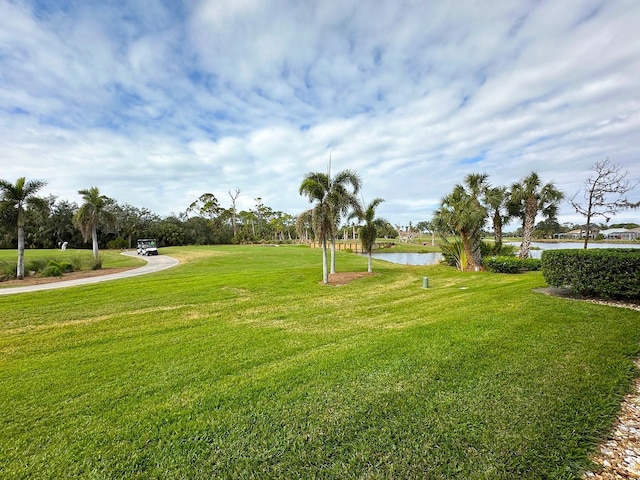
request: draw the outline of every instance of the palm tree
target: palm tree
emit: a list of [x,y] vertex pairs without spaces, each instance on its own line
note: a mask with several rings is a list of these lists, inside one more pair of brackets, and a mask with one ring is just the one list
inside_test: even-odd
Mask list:
[[534,228],[536,218],[539,212],[546,218],[554,217],[557,212],[559,202],[564,198],[563,193],[556,188],[554,184],[550,182],[544,185],[536,172],[531,172],[528,176],[524,178],[518,183],[513,184],[511,188],[511,211],[521,218],[523,222],[523,240],[520,249],[519,258],[528,258],[532,235]]
[[308,221],[311,225],[317,241],[321,243],[322,251],[323,277],[323,282],[328,284],[327,245],[327,239],[331,234],[334,222],[328,199],[329,182],[328,175],[313,172],[307,174],[304,179],[299,188],[300,195],[306,195],[311,203],[315,202],[315,206],[299,215],[300,221]]
[[94,260],[98,258],[98,244],[97,227],[100,221],[102,220],[110,224],[114,223],[115,219],[113,213],[105,209],[111,203],[111,199],[105,195],[101,195],[97,187],[91,187],[88,189],[84,189],[77,192],[83,197],[84,204],[78,210],[74,216],[74,223],[81,232],[85,242],[92,238]]
[[[300,218],[309,219],[317,239],[322,244],[323,258],[323,282],[328,284],[327,241],[331,241],[332,248],[331,257],[331,273],[335,273],[335,240],[340,220],[350,209],[357,205],[356,195],[359,190],[361,182],[356,173],[349,170],[343,170],[333,178],[328,174],[313,172],[306,174],[299,188],[299,193],[308,197],[310,203],[316,203],[313,208],[303,213]],[[348,186],[352,187],[351,192]]]
[[356,209],[353,215],[366,223],[360,227],[360,238],[363,249],[368,255],[368,272],[372,273],[372,251],[377,235],[377,228],[385,224],[386,220],[375,217],[375,210],[384,200],[380,198],[375,198],[364,210],[361,205]]
[[435,211],[433,220],[438,230],[442,232],[453,231],[459,235],[464,248],[466,264],[460,265],[461,270],[482,268],[481,241],[481,232],[487,216],[487,209],[480,203],[480,198],[487,187],[487,174],[470,174],[465,177],[465,185],[458,184],[454,188],[453,192],[443,198],[439,209]]
[[508,210],[508,203],[510,199],[510,193],[506,187],[495,187],[486,189],[484,196],[484,202],[487,208],[493,224],[495,251],[499,252],[502,245],[502,227],[510,221],[511,216]]
[[335,261],[336,257],[336,239],[339,228],[340,221],[343,216],[347,215],[350,210],[359,208],[359,203],[357,198],[361,185],[361,181],[358,175],[354,172],[350,170],[343,170],[334,177],[330,178],[328,199],[333,215],[333,227],[330,232],[331,248],[331,258],[330,273],[335,275],[336,271]]
[[18,260],[16,273],[17,279],[24,279],[24,253],[25,243],[24,239],[25,209],[35,198],[35,193],[47,184],[46,182],[37,180],[26,181],[25,177],[21,177],[16,181],[15,185],[5,180],[0,179],[0,211],[4,211],[10,209],[14,209],[18,233]]

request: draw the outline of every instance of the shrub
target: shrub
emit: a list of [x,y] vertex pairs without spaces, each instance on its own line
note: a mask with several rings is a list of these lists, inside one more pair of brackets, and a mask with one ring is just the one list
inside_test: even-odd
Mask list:
[[541,269],[541,265],[542,265],[541,259],[533,258],[527,258],[525,259],[520,259],[526,271],[537,271]]
[[44,258],[37,258],[39,259],[34,259],[27,261],[25,267],[25,271],[42,272],[46,268],[48,264],[48,260]]
[[74,271],[74,267],[72,263],[68,261],[63,261],[58,264],[60,269],[63,273],[67,273],[72,272]]
[[523,259],[511,256],[499,256],[495,257],[491,257],[484,260],[485,269],[495,273],[507,273],[511,274],[539,270],[541,262],[540,260],[531,258]]
[[50,263],[42,272],[42,276],[45,277],[57,277],[62,276],[62,272],[59,266],[54,262],[50,262]]
[[444,260],[447,265],[456,267],[457,269],[462,270],[462,265],[467,265],[466,253],[462,242],[460,239],[456,239],[455,241],[443,243],[441,246],[441,249]]
[[102,268],[102,264],[103,260],[102,256],[98,256],[98,258],[92,258],[92,260],[89,266],[90,270],[99,270]]
[[542,269],[544,278],[549,285],[569,288],[573,291],[582,295],[616,299],[640,299],[640,249],[602,249],[580,250],[553,250],[543,251],[542,258]]
[[69,261],[72,265],[73,269],[73,271],[77,271],[82,269],[82,259],[79,255],[75,255],[69,259]]
[[17,263],[15,262],[0,261],[0,281],[5,281],[15,279],[17,275]]
[[497,257],[502,257],[515,256],[517,248],[516,246],[504,244],[498,245],[497,244],[483,241],[481,244],[481,249],[482,257],[484,258],[492,256]]

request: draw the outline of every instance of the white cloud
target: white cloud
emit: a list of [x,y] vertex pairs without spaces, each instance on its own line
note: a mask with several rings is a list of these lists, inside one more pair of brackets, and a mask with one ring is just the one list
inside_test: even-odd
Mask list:
[[[396,224],[428,219],[440,198],[469,172],[487,172],[495,184],[510,184],[534,170],[570,194],[576,192],[594,162],[606,157],[625,166],[633,177],[640,178],[637,143],[640,120],[640,40],[636,34],[640,5],[636,1],[603,2],[584,0],[539,3],[417,2],[376,1],[365,4],[354,0],[308,2],[246,0],[230,2],[196,1],[181,5],[129,1],[125,7],[98,2],[52,4],[46,10],[32,2],[0,2],[0,178],[22,177],[47,179],[49,192],[77,202],[77,190],[95,185],[118,201],[148,208],[160,214],[183,211],[200,193],[213,192],[224,204],[229,189],[240,188],[239,208],[250,208],[257,196],[274,209],[296,213],[308,205],[298,194],[298,185],[307,171],[325,170],[331,153],[333,171],[351,167],[363,177],[365,198],[384,197],[379,213]],[[560,215],[576,218],[565,204]],[[624,216],[639,219],[637,210]]]

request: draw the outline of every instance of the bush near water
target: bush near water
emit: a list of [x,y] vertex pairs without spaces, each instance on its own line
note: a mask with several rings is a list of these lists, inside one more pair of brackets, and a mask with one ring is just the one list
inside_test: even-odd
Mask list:
[[544,278],[549,285],[559,287],[566,287],[581,295],[615,299],[640,299],[640,249],[612,249],[577,250],[573,249],[553,250],[542,251],[542,270]]
[[541,263],[540,259],[528,258],[522,258],[511,256],[494,256],[484,260],[484,265],[487,270],[496,273],[510,273],[508,274],[522,273],[528,271],[536,271],[540,269]]

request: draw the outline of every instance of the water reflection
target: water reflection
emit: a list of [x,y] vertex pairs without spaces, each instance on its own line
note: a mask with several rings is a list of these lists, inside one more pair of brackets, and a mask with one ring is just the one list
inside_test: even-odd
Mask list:
[[[542,251],[546,250],[565,249],[582,249],[584,245],[583,242],[559,242],[555,243],[547,242],[531,242],[531,246],[534,250],[530,250],[530,254],[532,258],[541,258]],[[640,244],[606,243],[588,243],[588,249],[611,248],[640,248]],[[520,247],[520,243],[510,242],[507,245],[512,245],[518,248]]]
[[[432,265],[440,263],[443,257],[441,253],[432,253],[384,252],[374,252],[371,257],[397,264],[410,265]],[[531,247],[535,249],[529,251],[533,258],[541,258],[542,250],[553,249],[572,249],[583,248],[583,243],[579,242],[560,242],[556,243],[538,242],[532,242]],[[594,248],[640,248],[640,244],[602,243],[589,244],[589,249]],[[516,247],[520,247],[520,243],[507,243]]]
[[409,253],[405,252],[391,253],[378,253],[374,252],[371,257],[397,264],[410,265],[429,265],[438,264],[442,258],[442,253]]

